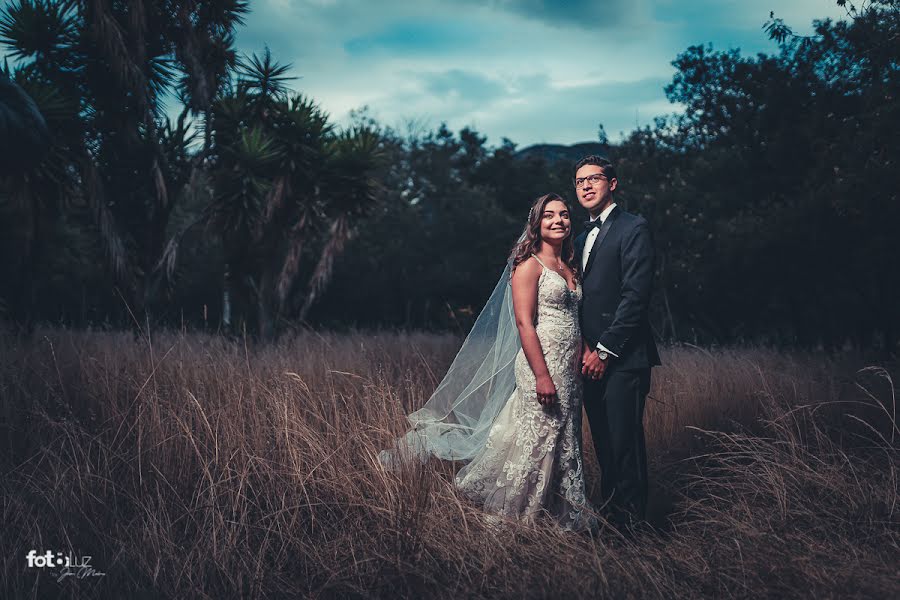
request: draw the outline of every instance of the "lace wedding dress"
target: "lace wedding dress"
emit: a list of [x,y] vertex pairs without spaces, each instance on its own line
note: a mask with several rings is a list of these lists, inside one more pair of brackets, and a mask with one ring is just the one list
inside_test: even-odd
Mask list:
[[536,330],[548,369],[556,388],[559,401],[551,407],[542,407],[536,399],[536,380],[521,348],[515,358],[515,391],[492,424],[486,443],[478,453],[456,476],[456,485],[463,494],[491,514],[532,522],[542,514],[556,521],[563,529],[576,531],[597,528],[593,507],[587,502],[583,472],[582,447],[582,388],[580,376],[581,338],[578,316],[581,288],[580,283],[571,291],[564,277],[541,264],[543,269],[539,278]]

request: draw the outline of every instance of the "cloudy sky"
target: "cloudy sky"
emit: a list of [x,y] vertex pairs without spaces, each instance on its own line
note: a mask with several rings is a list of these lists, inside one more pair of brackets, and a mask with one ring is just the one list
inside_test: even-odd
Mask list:
[[348,124],[350,110],[368,106],[371,115],[383,123],[402,129],[410,122],[432,129],[444,121],[454,130],[473,125],[493,146],[506,136],[522,147],[536,143],[570,143],[596,140],[600,122],[612,140],[657,116],[679,109],[667,102],[663,89],[675,73],[670,61],[690,45],[709,42],[719,49],[738,47],[745,53],[776,51],[762,29],[771,9],[801,33],[809,33],[813,18],[842,16],[833,0],[524,0],[250,0],[252,11],[236,37],[240,52],[260,54],[267,44],[278,61],[292,64],[293,88],[314,98],[339,124]]
[[454,131],[471,124],[494,144],[507,136],[522,147],[535,143],[570,143],[595,140],[601,122],[612,140],[655,117],[678,109],[666,100],[663,89],[675,73],[670,61],[691,44],[711,42],[718,49],[737,47],[746,53],[775,51],[762,28],[772,9],[800,33],[810,32],[812,19],[843,14],[832,0],[579,0],[554,2],[546,0],[419,0],[411,1],[391,0],[251,0],[252,12],[236,41],[243,52],[260,52],[267,43],[278,60],[293,63],[294,88],[315,98],[338,123],[347,123],[349,111],[366,105],[379,121],[398,127],[411,120],[430,128],[445,120]]

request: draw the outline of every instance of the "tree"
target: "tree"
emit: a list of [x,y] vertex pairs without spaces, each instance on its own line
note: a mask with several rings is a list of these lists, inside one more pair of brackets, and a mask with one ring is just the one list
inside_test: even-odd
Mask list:
[[[888,263],[900,253],[891,225],[898,218],[896,148],[889,133],[897,129],[898,11],[895,2],[874,2],[853,13],[850,21],[817,21],[814,35],[802,39],[769,31],[782,42],[778,56],[742,57],[737,51],[715,52],[708,46],[692,46],[674,61],[677,72],[666,93],[685,107],[683,115],[657,124],[653,131],[636,132],[620,150],[625,162],[638,158],[645,196],[666,201],[666,209],[653,211],[663,224],[673,214],[677,221],[659,228],[666,270],[677,268],[667,289],[674,313],[691,316],[690,323],[718,339],[746,339],[766,335],[783,342],[837,346],[852,336],[860,346],[896,350],[898,323],[898,280]],[[691,232],[704,232],[709,238],[692,237]]]
[[[222,239],[225,255],[225,305],[234,307],[240,318],[265,339],[273,338],[288,317],[304,317],[330,281],[334,261],[354,232],[356,220],[372,211],[380,186],[377,174],[381,160],[381,141],[376,132],[364,126],[336,132],[323,111],[309,98],[287,92],[288,65],[278,65],[267,49],[261,57],[255,55],[241,63],[236,82],[212,107],[216,133],[210,152],[210,171],[213,190],[212,201],[192,226],[208,222]],[[173,240],[162,263],[170,275],[176,263],[178,244],[184,231]]]
[[[158,288],[153,269],[164,251],[169,220],[185,185],[192,180],[188,152],[192,137],[182,117],[175,126],[162,116],[163,98],[172,92],[181,72],[181,87],[189,109],[206,109],[230,61],[231,32],[247,5],[242,2],[152,2],[141,0],[121,4],[106,1],[20,0],[9,3],[0,13],[0,40],[18,62],[12,75],[38,102],[39,109],[54,122],[52,152],[40,165],[6,180],[4,187],[18,199],[19,213],[45,214],[48,200],[87,205],[105,249],[112,278],[138,314],[154,302]],[[47,246],[33,226],[33,247]],[[206,59],[217,52],[221,60],[197,60],[204,47]],[[23,272],[33,272],[34,260]],[[28,304],[21,304],[19,312],[28,310]]]

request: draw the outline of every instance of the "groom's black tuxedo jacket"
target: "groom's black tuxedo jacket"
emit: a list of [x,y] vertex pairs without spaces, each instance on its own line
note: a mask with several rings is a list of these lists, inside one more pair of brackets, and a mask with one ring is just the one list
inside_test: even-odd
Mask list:
[[[648,314],[654,274],[654,248],[647,221],[643,217],[631,214],[616,206],[610,213],[598,233],[582,276],[583,302],[580,313],[582,334],[591,347],[596,347],[598,342],[619,357],[610,357],[609,370],[630,370],[647,368],[661,364],[649,322]],[[585,230],[575,240],[576,257],[580,265],[587,234]]]

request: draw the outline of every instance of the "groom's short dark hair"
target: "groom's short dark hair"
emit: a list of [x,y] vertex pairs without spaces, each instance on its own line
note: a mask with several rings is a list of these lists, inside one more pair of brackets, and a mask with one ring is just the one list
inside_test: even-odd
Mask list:
[[612,162],[607,158],[597,155],[588,155],[579,160],[575,165],[573,172],[573,178],[580,168],[586,165],[592,165],[599,166],[602,170],[607,179],[611,179],[616,178],[616,170]]

